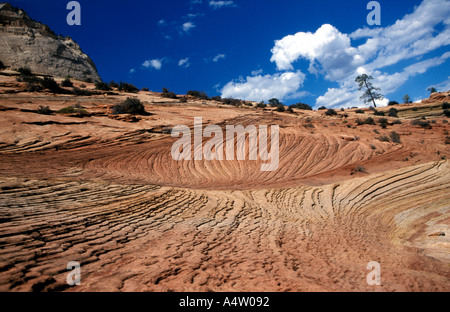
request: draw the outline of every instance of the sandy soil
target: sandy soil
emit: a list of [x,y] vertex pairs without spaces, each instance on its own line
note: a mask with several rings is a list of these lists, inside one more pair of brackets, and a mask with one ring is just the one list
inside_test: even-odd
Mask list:
[[[450,99],[448,92],[419,104],[398,105],[399,118],[386,117],[391,122],[400,119],[402,124],[391,124],[384,130],[378,125],[356,125],[355,119],[373,116],[367,109],[364,115],[347,110],[338,114],[349,116],[326,117],[323,111],[295,111],[294,115],[249,107],[235,108],[215,102],[190,99],[187,103],[166,99],[152,92],[84,97],[22,92],[24,86],[9,77],[0,77],[0,291],[355,291],[450,291],[450,261],[450,195],[450,148],[446,142],[450,128],[439,104]],[[169,133],[174,125],[193,126],[194,117],[203,117],[203,125],[280,125],[280,166],[275,172],[260,172],[261,161],[173,161],[170,152],[174,140]],[[111,106],[124,100],[128,96],[139,96],[150,116],[140,116],[136,123],[126,116],[115,117],[109,113]],[[41,115],[34,111],[41,105],[56,111],[75,103],[85,107],[91,116],[81,118],[63,114]],[[82,284],[71,288],[66,282],[68,261],[79,261],[82,267]],[[370,286],[366,284],[367,264],[375,260],[381,264],[381,286]],[[411,120],[421,117],[434,120],[431,130],[411,125]],[[378,138],[394,131],[400,135],[401,143],[381,142]]]

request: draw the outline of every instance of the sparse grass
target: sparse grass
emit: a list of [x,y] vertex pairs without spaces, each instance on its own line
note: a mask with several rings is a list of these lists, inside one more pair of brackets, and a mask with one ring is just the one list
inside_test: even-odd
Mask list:
[[114,106],[113,107],[113,114],[124,114],[141,115],[145,115],[147,114],[145,110],[144,106],[139,99],[129,97],[124,101]]
[[384,135],[383,135],[379,137],[377,137],[375,138],[382,142],[390,142],[390,138],[388,136]]
[[58,113],[63,114],[75,114],[81,117],[89,116],[90,115],[88,111],[80,106],[76,106],[69,106],[64,108],[59,111],[58,112]]

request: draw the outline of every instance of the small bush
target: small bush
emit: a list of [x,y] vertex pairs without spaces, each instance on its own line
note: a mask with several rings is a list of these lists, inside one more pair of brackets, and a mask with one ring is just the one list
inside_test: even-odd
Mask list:
[[174,99],[178,99],[177,95],[173,92],[172,92],[165,88],[163,88],[162,92],[162,96],[167,98]]
[[285,112],[286,110],[284,105],[281,105],[277,106],[277,107],[276,111],[279,112]]
[[372,150],[378,149],[377,148],[375,145],[371,144],[370,146]]
[[432,127],[429,121],[423,120],[413,120],[412,122],[411,120],[411,125],[419,126],[425,129],[431,129]]
[[186,97],[183,97],[179,99],[180,103],[187,103],[188,101]]
[[227,105],[235,106],[237,107],[242,106],[242,101],[238,99],[229,98],[226,98],[222,99],[222,102]]
[[328,109],[325,113],[326,116],[336,116],[337,114],[337,112],[333,109]]
[[312,107],[310,105],[302,103],[298,103],[296,104],[290,105],[289,107],[293,109],[294,108],[296,108],[302,110],[312,110]]
[[145,88],[141,88],[141,91],[148,92],[149,92],[149,88],[143,87]]
[[362,173],[367,173],[366,169],[364,168],[366,167],[358,166],[356,167],[353,169],[352,169],[351,173],[352,175],[359,172]]
[[368,117],[364,122],[364,124],[369,125],[375,125],[375,122],[373,118],[372,117]]
[[384,135],[381,136],[376,138],[377,139],[382,142],[390,142],[390,138],[388,136]]
[[390,101],[388,104],[388,106],[398,105],[399,103],[396,101]]
[[393,117],[398,117],[398,110],[394,108],[391,108],[388,113],[388,116]]
[[64,87],[73,87],[73,83],[71,82],[70,78],[67,78],[61,82],[61,86]]
[[108,86],[112,89],[119,89],[119,84],[114,81],[110,81],[108,84]]
[[255,106],[258,108],[266,108],[267,106],[267,104],[263,103],[259,103]]
[[283,104],[276,98],[273,98],[268,101],[270,106],[273,107],[278,107]]
[[397,143],[401,143],[400,136],[399,134],[394,131],[390,133],[390,138],[392,142]]
[[39,106],[39,107],[36,111],[36,113],[46,115],[50,115],[54,112],[47,106]]
[[450,109],[450,103],[446,102],[442,104],[442,109],[447,110],[445,109]]
[[402,124],[401,120],[398,119],[394,121],[393,124]]
[[96,82],[95,85],[95,89],[97,90],[106,91],[110,91],[112,90],[107,83],[101,82]]
[[411,111],[417,112],[419,109],[415,107],[411,109],[413,110]]
[[218,102],[222,101],[222,100],[221,96],[215,96],[211,98],[211,99],[215,101],[220,101]]
[[135,93],[139,92],[139,89],[136,87],[134,85],[123,82],[120,82],[120,83],[118,87],[118,91],[129,93]]
[[447,136],[445,140],[445,144],[448,145],[450,145],[450,136]]
[[63,114],[75,114],[81,117],[88,116],[90,115],[87,110],[79,106],[68,106],[58,111],[58,113]]
[[114,106],[113,107],[113,114],[124,114],[141,115],[145,115],[147,114],[145,110],[144,106],[139,99],[129,97],[124,101]]
[[31,70],[29,69],[31,68],[26,67],[22,67],[17,70],[21,75],[28,76],[33,76],[33,74]]
[[444,115],[448,118],[450,118],[450,110],[449,109],[445,109],[447,110],[444,110]]
[[355,111],[355,113],[360,114],[365,114],[365,112],[361,109],[359,109]]
[[45,78],[41,80],[41,85],[43,88],[48,90],[53,93],[59,93],[62,91],[60,87],[56,81],[52,78],[48,77],[43,77]]
[[388,125],[389,124],[387,119],[385,118],[381,118],[377,120],[379,121],[378,122],[383,129],[386,129]]
[[83,80],[83,81],[87,83],[93,83],[93,82],[92,78],[88,77]]
[[201,91],[189,90],[187,93],[188,96],[193,96],[193,97],[205,100],[208,100],[209,98],[207,94],[205,92]]
[[366,122],[362,119],[358,118],[357,120],[356,118],[356,123],[359,125],[364,125],[365,123]]
[[385,116],[385,113],[383,112],[377,111],[379,110],[374,110],[374,115],[377,116]]
[[319,110],[324,110],[328,109],[324,106],[322,106],[317,109]]
[[286,109],[287,112],[292,114],[293,113],[295,112],[293,111],[292,107],[288,107],[287,111]]
[[4,69],[5,67],[2,61],[0,61],[0,69]]
[[[93,93],[87,90],[81,89],[74,87],[73,90],[73,94],[79,96],[91,96],[92,94]],[[83,87],[83,85],[82,85],[79,87]],[[85,85],[84,87],[86,87]]]

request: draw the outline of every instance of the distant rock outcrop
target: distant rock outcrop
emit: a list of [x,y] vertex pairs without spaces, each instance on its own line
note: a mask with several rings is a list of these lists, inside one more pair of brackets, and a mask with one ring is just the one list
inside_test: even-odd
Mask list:
[[24,67],[28,67],[34,72],[60,77],[70,76],[76,79],[83,80],[102,81],[93,62],[70,37],[57,36],[48,26],[33,20],[28,16],[26,12],[20,9],[12,7],[9,3],[0,3],[0,61],[6,66],[15,68]]

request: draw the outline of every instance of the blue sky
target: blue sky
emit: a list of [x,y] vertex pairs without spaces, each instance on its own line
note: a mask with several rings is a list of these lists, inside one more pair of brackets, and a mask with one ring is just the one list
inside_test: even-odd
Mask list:
[[442,91],[450,90],[450,0],[414,0],[378,1],[381,6],[381,26],[368,26],[366,17],[371,12],[366,7],[369,0],[324,1],[282,0],[201,0],[127,1],[81,0],[81,26],[69,26],[66,22],[68,1],[32,0],[17,0],[10,3],[26,10],[31,17],[48,25],[55,33],[71,36],[94,61],[103,80],[125,81],[155,91],[161,91],[163,87],[180,94],[193,90],[204,91],[211,96],[217,95],[259,101],[276,97],[286,104],[301,102],[314,106],[341,107],[364,106],[359,99],[361,94],[354,80],[360,72],[374,76],[374,85],[380,87],[386,99],[378,104],[387,104],[387,100],[401,100],[406,93],[415,101],[429,96],[428,87],[433,86]]

